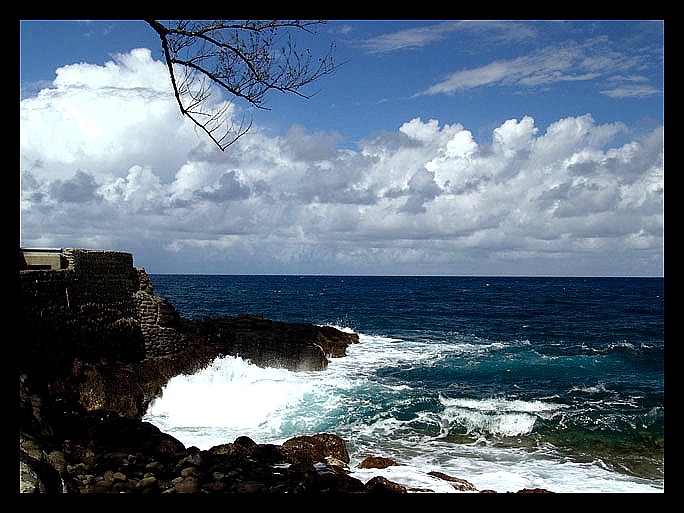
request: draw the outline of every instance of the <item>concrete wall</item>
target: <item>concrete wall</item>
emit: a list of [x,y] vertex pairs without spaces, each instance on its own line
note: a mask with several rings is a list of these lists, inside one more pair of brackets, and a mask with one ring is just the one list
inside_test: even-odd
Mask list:
[[51,269],[55,270],[67,267],[68,263],[63,254],[61,249],[49,249],[45,248],[37,249],[20,248],[19,268],[23,270],[32,269]]

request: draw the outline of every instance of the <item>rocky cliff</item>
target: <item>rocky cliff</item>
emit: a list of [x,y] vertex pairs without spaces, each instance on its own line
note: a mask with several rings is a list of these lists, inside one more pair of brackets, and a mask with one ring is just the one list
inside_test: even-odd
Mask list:
[[19,324],[22,341],[18,351],[19,371],[31,378],[32,386],[45,397],[55,394],[61,399],[68,396],[88,410],[107,409],[128,417],[141,418],[150,402],[169,378],[177,374],[194,372],[220,355],[238,355],[264,366],[278,366],[296,370],[318,370],[327,367],[328,357],[344,356],[347,344],[358,342],[358,337],[332,328],[301,324],[281,323],[250,315],[200,320],[182,319],[171,303],[155,294],[150,279],[144,269],[134,267],[132,255],[124,252],[76,249],[64,249],[68,266],[58,270],[25,270],[19,272]]

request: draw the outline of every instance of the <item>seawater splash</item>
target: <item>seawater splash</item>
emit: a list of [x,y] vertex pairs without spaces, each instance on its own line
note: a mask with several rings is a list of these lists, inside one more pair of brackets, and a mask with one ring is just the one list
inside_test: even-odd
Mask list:
[[[215,444],[231,442],[240,435],[271,437],[280,433],[283,423],[288,422],[288,414],[293,407],[301,403],[315,391],[315,382],[308,378],[307,373],[294,373],[284,369],[259,367],[239,357],[227,356],[215,359],[212,364],[192,375],[182,375],[172,378],[163,390],[163,394],[150,405],[146,419],[158,424],[165,430],[185,443],[206,449]],[[205,434],[217,429],[213,437]]]

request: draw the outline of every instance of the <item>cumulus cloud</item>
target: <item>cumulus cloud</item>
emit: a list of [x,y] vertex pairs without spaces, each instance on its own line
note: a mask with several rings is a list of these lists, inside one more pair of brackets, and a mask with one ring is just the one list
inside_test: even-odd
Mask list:
[[72,178],[64,180],[58,179],[54,180],[50,185],[50,196],[57,202],[86,202],[94,199],[97,187],[93,176],[89,174],[79,170],[75,174]]
[[391,131],[360,142],[357,149],[339,149],[335,133],[310,132],[295,125],[283,136],[267,136],[257,126],[222,154],[178,114],[163,67],[145,50],[134,50],[103,66],[73,65],[60,69],[52,86],[21,102],[21,244],[118,248],[134,252],[137,262],[154,272],[299,272],[501,274],[656,274],[663,271],[664,132],[661,126],[642,137],[631,137],[623,124],[597,124],[590,115],[563,118],[541,130],[530,116],[502,121],[486,144],[477,142],[469,129],[456,122],[412,118]]
[[[20,102],[20,131],[22,167],[30,169],[48,162],[50,176],[67,179],[79,168],[96,176],[120,176],[123,168],[127,170],[135,164],[154,163],[156,173],[166,180],[174,174],[176,162],[186,156],[188,144],[192,147],[202,143],[190,123],[182,122],[172,94],[165,65],[153,59],[149,49],[136,49],[128,53],[117,55],[103,66],[82,63],[69,65],[58,69],[52,86]],[[175,140],[180,144],[169,144]]]

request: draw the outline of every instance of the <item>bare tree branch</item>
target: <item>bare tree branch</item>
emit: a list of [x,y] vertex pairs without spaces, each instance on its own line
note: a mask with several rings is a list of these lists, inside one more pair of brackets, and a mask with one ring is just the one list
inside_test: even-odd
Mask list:
[[[163,23],[157,20],[145,20],[160,37],[175,97],[181,112],[201,128],[222,151],[236,141],[250,129],[252,122],[244,116],[236,125],[229,103],[212,109],[209,101],[213,88],[217,86],[253,108],[266,109],[264,102],[266,95],[272,90],[294,94],[303,98],[311,97],[302,92],[302,88],[336,69],[333,44],[324,56],[315,59],[309,50],[299,51],[290,35],[292,29],[314,34],[313,28],[326,22],[302,20],[176,20]],[[283,41],[280,36],[283,32],[287,33]]]

